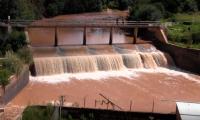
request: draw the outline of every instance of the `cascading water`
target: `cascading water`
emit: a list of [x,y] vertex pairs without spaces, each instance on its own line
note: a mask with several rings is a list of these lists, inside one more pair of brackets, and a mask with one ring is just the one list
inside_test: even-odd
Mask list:
[[65,72],[68,73],[72,73],[87,72],[92,72],[97,71],[96,61],[95,61],[94,57],[90,56],[69,56],[71,57],[66,57],[62,58],[64,66]]
[[34,61],[36,72],[36,73],[38,76],[43,75],[48,75],[57,74],[61,74],[65,72],[63,63],[63,59],[58,57],[54,57],[50,58],[35,58]]
[[124,63],[124,65],[128,68],[143,68],[143,64],[139,53],[136,52],[132,54],[124,54],[122,55]]
[[133,51],[128,50],[127,54],[126,52],[121,53],[119,52],[115,52],[118,54],[109,54],[87,55],[89,54],[78,56],[66,56],[58,57],[34,58],[35,67],[37,76],[48,75],[58,74],[69,73],[80,73],[85,72],[106,71],[116,71],[128,68],[133,69],[137,69],[141,68],[152,69],[159,67],[168,67],[172,62],[172,61],[169,55],[158,51],[143,52]]
[[119,70],[123,69],[124,68],[123,59],[122,61],[122,56],[120,55],[97,55],[99,56],[95,56],[96,62],[97,62],[98,70],[103,71]]
[[156,68],[157,66],[157,65],[151,53],[140,53],[141,59],[142,59],[144,68]]

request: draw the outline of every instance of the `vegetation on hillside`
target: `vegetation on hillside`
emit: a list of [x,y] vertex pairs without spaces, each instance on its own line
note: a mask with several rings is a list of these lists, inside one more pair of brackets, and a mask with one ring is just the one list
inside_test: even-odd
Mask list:
[[[200,0],[132,0],[133,4],[131,7],[130,12],[130,19],[135,20],[158,20],[168,18],[172,16],[177,13],[188,13],[195,12],[199,11],[200,7]],[[146,11],[150,10],[149,11],[149,12]]]
[[26,39],[25,36],[24,32],[18,30],[14,30],[10,33],[4,32],[2,31],[0,35],[0,58],[1,56],[0,63],[0,86],[2,86],[4,93],[6,85],[8,85],[10,81],[10,76],[14,75],[17,77],[19,76],[22,71],[24,67],[24,65],[27,65],[32,63],[32,57],[31,52],[27,47]]
[[199,12],[200,8],[200,0],[133,0],[133,5],[131,6],[129,20],[144,21],[155,21],[174,22],[175,24],[171,25],[173,26],[168,27],[168,37],[170,41],[170,42],[183,47],[192,48],[199,48],[200,50],[200,18]]
[[10,78],[13,74],[14,75],[17,77],[20,75],[24,68],[24,65],[28,65],[32,63],[32,56],[30,50],[27,48],[25,47],[18,50],[18,51],[14,53],[13,51],[7,51],[4,57],[5,58],[0,59],[0,86],[2,86],[4,92],[5,92],[5,88],[10,82]]
[[116,9],[124,10],[128,8],[128,0],[1,0],[0,3],[0,9],[2,10],[0,13],[0,19],[7,19],[7,16],[11,16],[11,19],[39,19],[43,17],[50,17],[63,14],[81,13],[84,12],[93,12],[100,11],[103,9],[108,7]]
[[0,34],[0,47],[1,51],[0,52],[0,56],[4,56],[6,52],[7,51],[11,51],[16,52],[21,48],[22,48],[27,45],[26,40],[26,39],[25,35],[23,31],[14,30],[10,33],[4,33]]
[[[182,17],[186,14],[182,14],[184,15],[180,17],[180,15],[179,13],[177,17],[175,17],[175,21],[178,21],[173,25],[168,27],[167,32],[168,30],[168,37],[171,43],[175,44],[182,47],[191,48],[195,48],[200,49],[200,23],[198,22],[192,22],[196,20],[193,19],[193,15],[190,15],[190,19],[189,20],[189,15],[185,15],[187,16],[186,18]],[[187,19],[187,22],[183,22],[182,19]]]

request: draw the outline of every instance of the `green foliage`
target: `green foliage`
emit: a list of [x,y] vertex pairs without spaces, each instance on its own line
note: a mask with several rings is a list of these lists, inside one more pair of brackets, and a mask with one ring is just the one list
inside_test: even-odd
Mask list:
[[4,69],[2,70],[0,70],[0,84],[2,87],[5,93],[5,87],[9,84],[10,80],[9,82],[10,72],[8,70]]
[[19,75],[23,67],[23,63],[22,62],[18,56],[12,52],[8,51],[9,52],[6,52],[5,58],[2,65],[3,65],[3,69],[4,68],[10,72],[12,74],[14,74]]
[[198,11],[198,7],[196,1],[194,0],[184,0],[184,1],[180,3],[180,10],[178,11],[182,12],[186,12],[184,11],[190,12],[194,12]]
[[160,10],[153,5],[147,4],[145,5],[141,5],[138,7],[136,7],[131,10],[129,19],[131,20],[142,21],[153,21],[160,20],[162,18],[162,14]]
[[191,25],[187,25],[180,23],[179,24],[171,26],[172,27],[168,27],[168,37],[170,41],[171,42],[178,45],[185,47],[199,48],[200,50],[200,24],[198,23],[192,23]]
[[7,19],[8,16],[11,16],[11,19],[37,19],[42,17],[43,9],[43,0],[1,0],[0,3],[0,8],[2,11],[0,13],[0,19]]
[[17,52],[17,56],[23,61],[23,63],[27,64],[31,64],[33,61],[32,53],[29,48],[25,47],[21,49],[20,48]]
[[51,120],[52,114],[53,116],[54,108],[54,107],[50,105],[49,104],[46,108],[36,107],[28,107],[24,110],[22,118],[22,120]]
[[17,0],[17,9],[18,11],[17,12],[16,19],[25,19],[26,20],[31,19],[35,19],[36,17],[36,15],[33,7],[30,1],[31,0]]
[[27,44],[26,42],[26,38],[24,32],[16,31],[15,30],[13,31],[12,32],[9,36],[8,40],[8,44],[9,42],[13,51],[16,51],[21,48]]
[[126,10],[128,7],[128,0],[118,0],[118,5],[119,3],[118,9],[121,10]]
[[[145,18],[144,15],[145,14],[148,16],[160,16],[159,14],[161,13],[161,18],[166,18],[170,17],[174,14],[179,13],[188,13],[195,12],[199,11],[199,6],[200,0],[133,0],[131,8],[131,11],[130,18],[134,18],[134,16],[143,17],[140,19]],[[140,13],[141,16],[136,15],[132,14],[135,12]],[[141,10],[144,9],[149,9],[149,12],[148,14],[146,12],[147,10]],[[153,11],[155,15],[152,15],[151,11]],[[157,13],[155,10],[156,8],[158,11]],[[149,7],[144,7],[147,6]],[[148,18],[150,17],[146,17]],[[152,7],[153,6],[155,7]]]
[[84,0],[73,0],[75,1],[67,0],[47,0],[44,2],[45,10],[46,8],[45,12],[45,16],[48,17],[50,17],[62,14],[80,13],[85,12],[90,12],[101,11],[102,9],[102,4],[101,0],[92,0],[88,1]]
[[17,1],[15,0],[0,0],[0,8],[1,10],[0,15],[0,19],[7,19],[7,18],[9,15],[13,17],[11,18],[15,18],[15,17],[17,13],[17,8],[16,10],[17,6]]
[[22,48],[27,45],[26,40],[26,38],[24,32],[13,30],[11,34],[7,34],[7,37],[1,38],[0,39],[0,44],[1,54],[4,55],[5,55],[6,51],[12,51],[16,52],[21,48]]

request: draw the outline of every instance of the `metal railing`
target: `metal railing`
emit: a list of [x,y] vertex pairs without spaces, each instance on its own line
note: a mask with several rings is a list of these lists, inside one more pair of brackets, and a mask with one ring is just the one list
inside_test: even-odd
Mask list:
[[73,21],[71,20],[9,20],[11,21],[5,20],[1,20],[0,22],[0,26],[5,26],[3,27],[10,25],[14,27],[80,27],[78,26],[82,27],[86,26],[91,27],[160,27],[162,24],[158,21],[134,21],[116,20],[86,20],[82,21],[78,20]]

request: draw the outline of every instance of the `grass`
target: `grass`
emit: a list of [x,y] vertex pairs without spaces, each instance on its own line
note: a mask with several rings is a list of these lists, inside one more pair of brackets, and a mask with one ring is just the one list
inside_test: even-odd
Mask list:
[[196,44],[187,44],[179,42],[169,41],[169,43],[174,44],[180,47],[185,48],[198,49],[200,50],[200,43]]
[[173,20],[177,22],[173,25],[168,27],[168,34],[169,42],[181,47],[188,48],[200,49],[200,14],[199,12],[197,13],[193,13],[189,14],[183,13],[185,14],[181,13],[176,14],[170,19],[175,19]]
[[197,13],[178,13],[174,15],[175,20],[180,22],[181,21],[185,21],[196,22],[200,22],[200,12],[195,12]]

